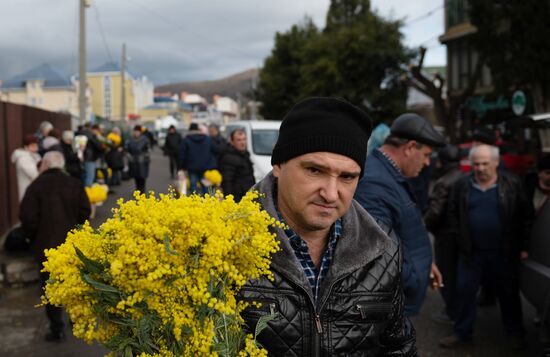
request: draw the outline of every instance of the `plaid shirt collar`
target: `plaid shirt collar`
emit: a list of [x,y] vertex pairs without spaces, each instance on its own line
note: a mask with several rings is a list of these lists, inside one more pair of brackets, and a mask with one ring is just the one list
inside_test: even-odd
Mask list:
[[395,162],[389,155],[379,148],[377,149],[382,155],[392,166],[401,176],[403,176],[402,172],[398,165]]
[[342,228],[341,219],[337,219],[331,228],[329,235],[329,241],[321,259],[321,263],[319,269],[316,268],[309,254],[307,243],[295,232],[287,225],[277,207],[276,206],[279,219],[286,225],[285,233],[289,239],[291,247],[292,247],[295,255],[301,266],[313,292],[314,300],[317,301],[319,294],[321,284],[328,272],[336,245],[341,235]]

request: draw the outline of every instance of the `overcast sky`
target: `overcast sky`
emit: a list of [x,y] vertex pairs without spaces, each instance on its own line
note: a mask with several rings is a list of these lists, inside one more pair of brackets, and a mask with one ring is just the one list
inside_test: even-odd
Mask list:
[[[91,0],[91,6],[87,10],[87,68],[91,69],[111,60],[120,61],[122,44],[126,43],[131,69],[152,79],[155,85],[183,81],[216,79],[261,65],[272,49],[276,32],[284,32],[308,15],[318,27],[323,27],[330,0],[128,0]],[[45,62],[54,65],[69,74],[78,73],[78,0],[3,0],[0,15],[0,79],[7,79]],[[445,47],[438,43],[437,37],[443,33],[443,0],[371,0],[372,6],[379,14],[396,19],[405,19],[406,25],[403,29],[405,44],[412,47],[424,45],[429,48],[425,64],[430,65],[442,65],[446,63]]]

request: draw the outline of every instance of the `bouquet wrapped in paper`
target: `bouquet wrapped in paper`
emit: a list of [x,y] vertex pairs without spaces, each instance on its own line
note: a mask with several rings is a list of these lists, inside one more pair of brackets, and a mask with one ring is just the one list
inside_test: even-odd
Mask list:
[[235,299],[236,294],[247,281],[265,275],[270,277],[271,255],[280,248],[269,228],[281,224],[264,212],[255,200],[258,194],[251,191],[237,204],[230,195],[224,199],[222,194],[176,198],[172,195],[136,195],[134,200],[119,203],[119,207],[113,210],[113,216],[95,230],[88,224],[69,233],[66,242],[55,249],[47,250],[43,271],[50,274],[42,302],[65,307],[73,323],[73,334],[87,342],[98,341],[112,351],[112,355],[137,356],[267,356],[267,352],[255,343],[255,335],[246,333],[240,313],[246,306]]

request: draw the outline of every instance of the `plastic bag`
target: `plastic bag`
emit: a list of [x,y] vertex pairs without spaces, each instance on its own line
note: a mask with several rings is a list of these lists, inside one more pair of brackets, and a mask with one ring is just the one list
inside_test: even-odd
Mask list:
[[175,183],[175,187],[177,192],[181,195],[187,195],[187,179],[184,171],[178,171]]

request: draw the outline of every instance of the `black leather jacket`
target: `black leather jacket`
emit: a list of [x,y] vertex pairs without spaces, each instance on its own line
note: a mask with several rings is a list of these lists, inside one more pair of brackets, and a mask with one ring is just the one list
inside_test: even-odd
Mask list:
[[464,175],[460,170],[458,163],[454,163],[444,168],[442,176],[435,181],[432,191],[429,196],[428,204],[428,208],[423,216],[426,228],[436,236],[444,235],[448,231],[449,227],[445,220],[447,211],[449,194],[452,188],[460,178]]
[[[499,170],[497,183],[500,220],[503,226],[504,249],[505,257],[511,262],[519,262],[520,251],[527,250],[533,214],[533,205],[527,200],[521,180],[513,175]],[[460,179],[453,188],[449,200],[449,217],[452,234],[461,255],[467,258],[471,256],[472,250],[472,242],[469,230],[469,221],[468,202],[473,178],[472,174]]]
[[[337,245],[328,274],[322,284],[318,300],[314,301],[310,286],[283,230],[275,229],[282,250],[274,255],[271,266],[274,276],[273,281],[264,278],[248,282],[240,293],[239,300],[261,302],[261,307],[250,306],[242,314],[252,332],[261,315],[277,313],[277,318],[269,322],[257,339],[268,351],[271,356],[416,356],[415,331],[409,321],[403,315],[403,296],[400,280],[401,257],[398,245],[386,235],[367,212],[354,200],[349,210],[342,218],[343,231]],[[274,177],[270,174],[254,187],[265,195],[260,201],[264,209],[276,217],[273,195]]]

